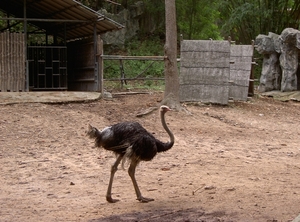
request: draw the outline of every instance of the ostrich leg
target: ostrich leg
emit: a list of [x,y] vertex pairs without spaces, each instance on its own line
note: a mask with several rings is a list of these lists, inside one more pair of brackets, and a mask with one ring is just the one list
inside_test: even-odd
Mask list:
[[137,164],[137,162],[133,161],[133,163],[132,161],[128,170],[128,173],[131,178],[134,188],[136,193],[137,199],[138,200],[141,202],[146,203],[152,201],[154,201],[154,199],[150,198],[146,198],[142,196],[137,183],[135,177],[135,171]]
[[122,155],[121,155],[117,157],[117,159],[111,168],[111,172],[110,179],[108,187],[106,196],[106,200],[111,203],[114,203],[118,201],[118,199],[112,199],[111,194],[112,186],[115,172],[117,171],[118,167],[118,166],[120,163],[123,157]]

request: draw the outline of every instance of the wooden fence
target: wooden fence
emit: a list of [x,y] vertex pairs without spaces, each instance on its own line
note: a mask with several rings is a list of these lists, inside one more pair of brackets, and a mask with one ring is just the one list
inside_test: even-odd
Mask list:
[[190,101],[224,104],[228,104],[229,99],[238,100],[247,100],[250,80],[252,68],[253,46],[251,45],[231,45],[229,41],[192,40],[183,40],[181,47],[180,83],[180,100],[183,102],[192,102]]
[[183,40],[181,47],[180,81],[180,100],[184,102],[186,101],[191,102],[198,102],[198,101],[210,103],[228,104],[230,69],[230,43],[227,41],[194,40]]
[[249,85],[252,80],[251,77],[252,68],[253,64],[252,59],[253,61],[253,53],[254,49],[253,45],[231,45],[230,62],[230,77],[229,81],[231,84],[229,90],[229,98],[233,99],[234,100],[247,100],[248,95],[249,91]]
[[[157,61],[163,61],[168,58],[165,56],[129,56],[109,55],[101,55],[102,59],[105,60],[119,60],[120,66],[120,78],[116,78],[102,79],[105,81],[120,81],[122,86],[127,84],[127,79],[128,81],[143,80],[165,80],[165,78],[155,77],[142,77],[143,74]],[[126,75],[124,71],[123,60],[132,60],[147,61],[151,61],[151,62],[147,67],[134,77],[130,78],[126,77]]]
[[10,92],[25,91],[26,70],[25,61],[25,39],[23,33],[14,33],[4,32],[0,34],[0,92]]

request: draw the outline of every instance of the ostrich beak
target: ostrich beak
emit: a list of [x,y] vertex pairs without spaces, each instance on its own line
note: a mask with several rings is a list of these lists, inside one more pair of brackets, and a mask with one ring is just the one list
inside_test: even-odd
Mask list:
[[172,111],[174,110],[168,107],[167,111]]

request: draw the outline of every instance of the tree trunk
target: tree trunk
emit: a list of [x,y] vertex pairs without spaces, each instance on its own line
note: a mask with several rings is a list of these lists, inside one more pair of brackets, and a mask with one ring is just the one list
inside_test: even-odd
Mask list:
[[179,110],[181,106],[179,102],[179,81],[177,61],[177,34],[176,17],[176,13],[175,0],[165,0],[166,26],[166,40],[164,49],[165,55],[168,59],[165,59],[165,86],[164,99],[162,103],[167,105],[174,109]]

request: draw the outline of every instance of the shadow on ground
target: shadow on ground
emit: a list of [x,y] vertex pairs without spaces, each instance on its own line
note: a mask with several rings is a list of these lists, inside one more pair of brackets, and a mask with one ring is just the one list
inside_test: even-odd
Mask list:
[[113,215],[108,217],[90,220],[89,222],[113,222],[117,221],[124,222],[143,222],[147,221],[154,222],[162,222],[160,221],[169,222],[226,222],[234,221],[235,220],[228,219],[224,211],[220,211],[207,214],[201,209],[199,209],[187,208],[189,209],[177,210],[166,209],[162,210],[157,210],[142,212],[135,212],[118,215]]

